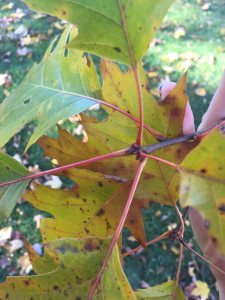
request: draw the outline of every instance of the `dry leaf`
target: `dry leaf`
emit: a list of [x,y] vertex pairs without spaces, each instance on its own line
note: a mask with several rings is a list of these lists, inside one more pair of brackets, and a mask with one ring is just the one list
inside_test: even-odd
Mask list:
[[196,89],[195,90],[195,94],[202,97],[206,96],[206,90],[204,88],[200,87]]
[[167,63],[171,63],[178,59],[179,57],[178,53],[174,52],[169,52],[168,54],[163,56],[162,59],[163,61]]
[[3,246],[4,246],[4,245],[7,240],[11,238],[12,232],[12,227],[10,226],[11,227],[6,227],[0,230],[0,245]]
[[210,291],[208,286],[207,283],[199,281],[196,281],[194,284],[195,286],[193,290],[191,295],[193,296],[200,297],[201,300],[205,300],[208,299],[208,298]]
[[186,33],[184,28],[182,27],[177,27],[175,30],[175,31],[173,35],[175,39],[179,39],[181,37],[185,36]]

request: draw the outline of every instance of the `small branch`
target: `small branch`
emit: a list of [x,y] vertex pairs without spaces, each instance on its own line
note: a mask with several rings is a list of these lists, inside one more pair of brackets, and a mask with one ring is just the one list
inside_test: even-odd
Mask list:
[[77,162],[63,166],[48,170],[31,174],[20,178],[9,181],[4,182],[0,183],[0,188],[3,187],[18,183],[26,180],[31,180],[42,176],[51,175],[73,168],[82,166],[99,161],[101,161],[105,159],[109,159],[110,158],[123,156],[127,155],[127,153],[128,149],[125,149],[99,156],[85,160],[78,162]]
[[184,233],[185,229],[183,218],[183,216],[182,216],[180,211],[178,207],[177,206],[176,204],[175,207],[175,208],[178,216],[180,220],[180,228],[179,232],[181,237],[183,238]]
[[180,137],[169,139],[165,139],[160,142],[157,144],[149,145],[141,147],[141,151],[147,154],[151,153],[158,150],[178,144],[188,142],[192,142],[200,140],[212,131],[221,127],[224,125],[225,125],[225,120],[223,120],[217,124],[202,131],[197,132],[192,134],[188,134]]
[[157,242],[169,237],[171,233],[171,231],[168,231],[166,232],[152,240],[146,243],[145,243],[144,247],[141,245],[121,255],[124,257],[126,257],[136,252],[141,249],[145,249],[145,247],[147,247]]
[[169,139],[164,140],[157,144],[149,145],[141,147],[141,151],[144,153],[148,154],[161,149],[164,148],[172,146],[178,144],[186,142],[194,141],[198,138],[196,138],[196,133],[192,134],[190,134],[175,138]]
[[144,116],[143,101],[143,97],[141,84],[140,77],[138,69],[138,68],[137,64],[134,68],[134,72],[136,85],[137,89],[138,96],[138,100],[139,116],[139,126],[138,133],[136,141],[137,145],[142,145],[143,136],[143,132]]
[[182,225],[183,227],[182,222],[184,225],[184,222],[189,213],[191,209],[190,205],[189,207],[188,205],[185,209],[184,213],[182,215],[182,221],[180,220],[179,224],[177,226],[174,231],[174,232],[178,233],[176,232],[180,232]]
[[192,252],[197,256],[204,261],[213,268],[215,269],[224,275],[225,275],[225,271],[222,270],[212,263],[210,262],[205,258],[189,246],[187,244],[180,236],[179,240],[182,245],[183,243],[183,246]]
[[109,259],[116,244],[119,237],[124,226],[125,221],[129,212],[130,207],[132,203],[133,198],[136,191],[137,186],[144,167],[146,163],[146,159],[139,163],[139,165],[133,182],[128,198],[122,214],[111,242],[108,251],[100,269],[98,272],[96,277],[94,281],[88,294],[87,300],[92,300],[96,289],[98,286],[101,280],[104,271],[107,265]]
[[48,175],[52,175],[70,168],[73,168],[88,164],[105,159],[114,157],[132,155],[136,155],[139,153],[144,157],[150,158],[159,161],[179,170],[183,170],[191,174],[200,176],[207,179],[217,182],[225,183],[225,181],[221,179],[216,179],[210,176],[206,176],[194,170],[190,170],[181,166],[175,164],[171,162],[155,156],[147,155],[148,154],[161,149],[175,145],[180,143],[187,142],[195,141],[202,137],[204,133],[220,127],[225,121],[223,121],[210,129],[192,134],[185,135],[177,138],[169,139],[162,141],[157,144],[149,145],[141,147],[137,145],[136,149],[132,145],[127,149],[125,149],[114,152],[100,156],[74,163],[53,169],[48,170],[32,174],[10,181],[0,183],[0,187],[11,185],[25,180],[29,180],[37,178],[43,176]]

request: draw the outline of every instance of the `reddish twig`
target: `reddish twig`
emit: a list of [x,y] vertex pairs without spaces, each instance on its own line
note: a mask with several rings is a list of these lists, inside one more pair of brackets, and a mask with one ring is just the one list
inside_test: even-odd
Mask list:
[[144,167],[146,163],[146,160],[142,160],[139,164],[133,183],[130,192],[125,206],[119,222],[113,237],[106,255],[104,260],[99,271],[98,272],[96,277],[89,291],[88,295],[87,300],[91,300],[93,298],[95,291],[99,284],[101,280],[104,271],[107,265],[109,259],[116,244],[119,237],[124,226],[125,221],[127,217],[134,195]]
[[40,172],[35,173],[16,179],[13,180],[0,183],[0,187],[3,187],[18,183],[19,182],[27,180],[31,180],[42,176],[50,175],[65,171],[66,170],[73,168],[82,166],[99,161],[106,159],[123,156],[127,155],[127,153],[128,149],[122,149],[124,150],[120,150],[110,153],[99,156],[85,160],[84,160],[70,164],[52,169]]
[[121,255],[124,257],[126,257],[136,252],[141,249],[146,249],[143,247],[147,247],[157,242],[169,237],[171,233],[171,231],[168,231],[166,232],[152,240],[144,244],[146,245],[143,246],[141,245]]
[[180,242],[180,247],[179,254],[178,263],[176,275],[174,288],[173,291],[171,299],[174,300],[172,299],[176,299],[177,287],[178,289],[180,275],[182,262],[183,250],[183,246]]
[[136,142],[138,146],[142,145],[143,131],[144,116],[143,101],[142,89],[141,85],[139,72],[137,63],[136,62],[132,47],[130,40],[129,34],[126,22],[126,18],[123,6],[122,5],[121,0],[118,0],[118,4],[120,9],[122,25],[123,25],[124,34],[127,42],[129,54],[131,62],[131,65],[134,72],[135,79],[138,97],[139,117],[139,126],[137,138]]
[[137,145],[142,145],[143,135],[143,131],[144,117],[143,100],[142,88],[141,86],[140,77],[138,69],[138,66],[135,66],[134,69],[135,80],[137,89],[138,97],[139,116],[139,126],[138,133],[136,141]]
[[[180,275],[182,262],[183,248],[183,246],[180,242],[180,248],[178,262],[177,270],[176,274],[175,283],[171,299],[175,299],[179,282]],[[174,231],[173,230],[173,235],[177,236],[175,237],[179,237],[183,238],[184,233],[185,229],[183,218],[183,217],[180,212],[180,211],[176,204],[175,208],[178,216],[180,220],[180,227],[178,232],[176,229],[176,227]]]
[[155,160],[167,165],[178,170],[179,169],[179,165],[171,162],[167,160],[163,159],[162,158],[151,155],[141,152],[140,154],[141,156]]

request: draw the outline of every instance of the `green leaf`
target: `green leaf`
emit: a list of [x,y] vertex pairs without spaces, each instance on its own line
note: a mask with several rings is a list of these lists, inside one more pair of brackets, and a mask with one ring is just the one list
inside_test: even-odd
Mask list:
[[0,106],[0,148],[21,128],[28,122],[32,120],[37,120],[38,124],[27,146],[27,148],[31,145],[50,128],[61,119],[65,119],[74,114],[80,113],[96,103],[95,101],[90,100],[88,96],[95,97],[101,97],[100,87],[95,69],[90,57],[84,57],[82,52],[74,50],[66,50],[65,46],[69,39],[76,36],[78,30],[68,27],[62,35],[56,46],[56,40],[50,45],[43,59],[39,64],[34,66],[28,74],[22,84],[7,98],[3,102]]
[[74,47],[78,49],[90,52],[107,58],[119,61],[132,66],[140,60],[147,50],[150,42],[153,38],[165,15],[168,9],[175,0],[141,0],[137,1],[121,0],[69,0],[50,0],[46,1],[34,0],[24,0],[31,9],[40,11],[48,14],[53,15],[77,25],[79,30],[79,36],[71,41],[68,47]]
[[[44,274],[31,276],[8,277],[6,281],[0,284],[0,298],[4,300],[7,299],[13,300],[48,299],[60,300],[65,299],[86,299],[89,288],[99,269],[106,254],[109,245],[110,239],[106,240],[101,240],[93,238],[88,238],[84,239],[62,239],[53,241],[45,246],[57,254],[60,264],[56,269]],[[136,298],[123,272],[117,248],[115,248],[105,271],[100,285],[93,300],[113,299],[128,300],[135,300]]]
[[[167,282],[156,286],[141,290],[139,290],[136,292],[137,300],[157,300],[155,299],[162,300],[170,300],[174,289],[175,282],[173,281],[169,281]],[[176,300],[184,300],[186,299],[180,287],[178,287],[177,292],[175,299]]]
[[[21,196],[25,190],[29,181],[30,180],[27,180],[13,185],[4,187],[0,187],[0,222],[6,217],[10,215],[16,204],[16,202]],[[28,170],[24,167],[17,161],[11,157],[4,153],[0,152],[0,182],[10,181],[11,180],[16,179],[29,174]]]
[[218,131],[214,131],[204,138],[198,146],[186,156],[181,166],[181,177],[180,200],[182,206],[187,206],[189,205],[198,209],[203,216],[207,225],[206,230],[208,227],[208,233],[217,249],[223,254],[225,254],[225,234],[224,236],[225,228],[225,168],[223,163],[224,159],[225,139],[224,135]]

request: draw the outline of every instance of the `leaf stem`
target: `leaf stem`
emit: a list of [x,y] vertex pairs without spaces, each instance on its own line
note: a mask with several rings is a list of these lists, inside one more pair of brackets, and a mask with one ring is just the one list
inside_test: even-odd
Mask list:
[[85,160],[84,160],[70,164],[52,169],[40,172],[35,173],[16,179],[13,180],[0,183],[0,187],[3,187],[18,183],[26,180],[31,180],[39,177],[48,175],[52,175],[56,173],[65,171],[65,170],[73,168],[82,166],[99,161],[110,158],[123,156],[127,155],[127,150],[129,149],[123,149],[117,151],[92,158]]
[[176,299],[177,287],[178,289],[180,275],[182,262],[183,250],[183,246],[180,242],[180,248],[178,262],[177,270],[176,274],[175,283],[172,296],[171,299],[173,299],[171,300]]
[[162,159],[162,158],[151,155],[141,152],[141,156],[155,160],[167,165],[178,170],[179,169],[179,165],[178,165],[167,160]]
[[124,257],[126,257],[136,252],[141,249],[145,249],[144,248],[149,246],[168,237],[170,236],[171,232],[172,231],[168,231],[164,233],[150,241],[144,244],[146,245],[143,246],[141,245],[121,255]]
[[183,217],[177,205],[175,205],[175,208],[178,216],[180,220],[180,230],[177,232],[179,232],[181,237],[183,238],[184,233],[185,229],[183,218]]
[[135,58],[130,39],[126,21],[126,17],[124,11],[124,9],[122,5],[121,0],[118,0],[118,3],[121,14],[121,19],[123,27],[125,37],[127,42],[129,54],[130,55],[131,65],[134,72],[135,79],[137,90],[138,97],[139,117],[139,127],[136,142],[138,146],[142,145],[143,133],[144,114],[143,103],[143,98],[140,77],[137,64]]
[[[180,242],[179,248],[180,246],[179,254],[177,270],[176,274],[175,283],[172,296],[171,298],[172,300],[176,298],[176,295],[179,282],[180,275],[182,262],[183,248],[183,246]],[[178,216],[180,220],[180,222],[179,224],[173,232],[174,236],[175,236],[183,238],[184,233],[185,229],[183,218],[183,217],[177,205],[175,205],[175,208]]]
[[147,160],[145,159],[141,161],[140,162],[137,169],[137,170],[128,198],[125,206],[113,237],[106,255],[104,260],[99,271],[98,272],[96,277],[89,291],[88,295],[87,300],[91,300],[93,298],[95,291],[99,284],[101,280],[104,271],[107,265],[109,259],[116,244],[119,237],[124,226],[125,221],[129,212],[130,207],[132,203],[133,198],[136,191],[137,186],[142,173],[142,172]]
[[143,132],[144,116],[143,101],[143,97],[141,84],[140,77],[137,65],[134,68],[134,72],[136,85],[137,89],[138,97],[139,117],[139,127],[138,131],[137,140],[136,141],[137,145],[142,145],[143,136]]

